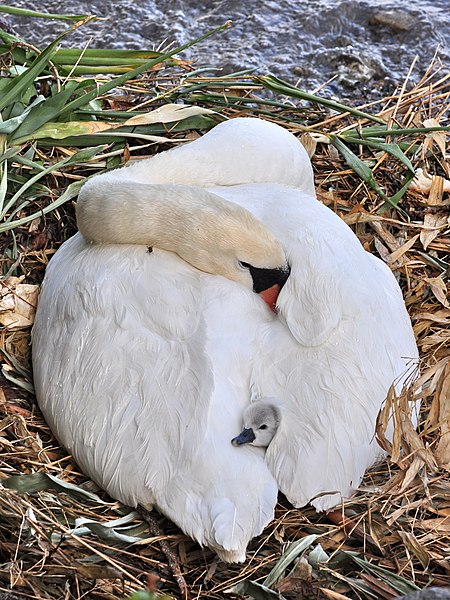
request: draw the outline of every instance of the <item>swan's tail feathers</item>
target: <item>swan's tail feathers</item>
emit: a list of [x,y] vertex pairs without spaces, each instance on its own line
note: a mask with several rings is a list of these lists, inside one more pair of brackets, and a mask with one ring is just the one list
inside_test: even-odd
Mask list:
[[225,562],[244,562],[246,557],[246,547],[250,539],[248,534],[239,522],[238,509],[234,503],[227,498],[222,498],[212,503],[210,509],[210,516],[212,524],[211,532],[213,540],[209,541],[221,559]]
[[[266,492],[248,506],[237,505],[227,498],[223,498],[211,503],[212,533],[214,537],[214,542],[210,544],[224,562],[244,562],[246,558],[246,548],[251,539],[261,534],[264,529],[274,518],[274,497],[272,486],[267,486]],[[247,496],[245,490],[241,490],[243,494]],[[243,506],[247,510],[242,510]]]
[[[160,511],[175,523],[190,537],[203,546],[207,546],[212,550],[225,562],[243,562],[246,558],[246,548],[251,539],[260,534],[273,518],[278,492],[276,483],[271,476],[261,457],[261,463],[256,465],[253,473],[247,471],[235,472],[230,476],[224,476],[225,469],[222,464],[212,471],[204,465],[193,465],[191,472],[186,471],[181,475],[175,476],[164,491],[157,496],[156,503]],[[203,483],[198,476],[199,472],[203,473]]]
[[[251,539],[261,534],[264,528],[273,520],[278,491],[277,486],[269,471],[261,458],[260,462],[255,461],[256,453],[241,453],[242,462],[247,465],[247,469],[236,469],[224,476],[225,469],[221,469],[222,476],[208,491],[203,498],[203,510],[208,513],[206,521],[211,523],[209,546],[214,549],[221,559],[227,562],[243,562],[245,558],[246,548]],[[253,460],[251,469],[248,460],[251,456]]]

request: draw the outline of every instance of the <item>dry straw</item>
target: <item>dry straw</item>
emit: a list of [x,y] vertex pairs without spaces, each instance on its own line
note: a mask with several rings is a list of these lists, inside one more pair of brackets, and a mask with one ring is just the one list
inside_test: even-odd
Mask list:
[[[44,599],[121,598],[143,588],[158,589],[168,594],[203,599],[231,597],[238,592],[257,598],[392,598],[427,585],[450,586],[450,479],[450,309],[448,301],[450,172],[447,150],[449,79],[436,61],[416,85],[405,84],[399,91],[377,105],[355,108],[319,99],[271,77],[254,77],[245,73],[223,78],[192,71],[186,62],[163,63],[164,57],[113,51],[56,51],[56,44],[42,53],[17,38],[3,34],[1,72],[0,176],[2,271],[0,306],[2,375],[0,393],[0,540],[0,593],[14,593],[14,597]],[[259,116],[281,124],[300,137],[313,156],[318,197],[354,229],[364,247],[388,263],[399,280],[413,322],[421,357],[420,379],[398,396],[391,390],[376,426],[376,436],[389,456],[367,474],[358,494],[327,517],[309,508],[297,510],[280,498],[274,522],[251,544],[245,565],[226,565],[185,537],[175,526],[159,515],[151,533],[139,514],[109,499],[80,473],[74,461],[52,436],[34,401],[29,360],[29,337],[38,287],[46,265],[57,247],[75,231],[73,200],[85,176],[194,138],[222,119],[248,115]],[[413,394],[423,397],[419,429],[412,427],[408,407]],[[103,74],[87,81],[80,76],[91,73],[92,62],[103,65]],[[392,443],[384,435],[388,418],[395,419],[395,434]],[[148,60],[157,61],[149,71]]]

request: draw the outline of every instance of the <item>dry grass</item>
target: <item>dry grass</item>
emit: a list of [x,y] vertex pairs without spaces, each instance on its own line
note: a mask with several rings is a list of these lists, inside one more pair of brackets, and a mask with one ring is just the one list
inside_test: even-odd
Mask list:
[[[389,400],[396,416],[396,435],[392,445],[383,438],[384,415],[380,415],[376,434],[391,456],[367,473],[360,493],[330,517],[317,514],[312,508],[294,509],[281,497],[273,523],[250,546],[246,565],[224,565],[208,550],[200,548],[163,517],[158,517],[160,527],[177,557],[192,598],[223,599],[225,590],[247,578],[261,583],[291,543],[314,533],[330,560],[312,566],[304,559],[277,584],[285,598],[394,598],[415,586],[450,586],[450,483],[448,475],[450,460],[450,313],[448,301],[450,199],[442,184],[450,175],[444,133],[418,133],[398,136],[395,141],[414,147],[409,156],[415,168],[422,168],[432,176],[430,193],[409,188],[397,208],[378,212],[384,200],[347,165],[331,144],[321,137],[313,158],[319,199],[340,215],[355,231],[366,249],[387,261],[399,279],[414,326],[421,355],[422,410],[418,434],[411,425],[406,410],[408,390],[398,399],[391,394]],[[136,514],[123,534],[144,536],[144,541],[132,544],[109,541],[94,533],[72,534],[75,519],[83,517],[103,524],[123,516],[128,510],[98,492],[104,503],[52,489],[26,494],[5,488],[0,491],[0,592],[12,590],[18,598],[117,599],[145,586],[147,573],[158,573],[160,589],[177,597],[179,593],[165,554]],[[0,393],[0,477],[43,472],[86,489],[93,489],[66,451],[54,440],[36,405],[31,390],[28,312],[22,325],[7,325],[0,330],[3,370]],[[69,202],[53,212],[39,218],[3,238],[3,271],[24,277],[23,283],[38,284],[55,249],[75,231],[73,204]],[[218,111],[229,117],[260,114],[289,128],[293,133],[344,133],[351,126],[363,127],[368,124],[352,115],[337,115],[316,107],[308,109],[300,102],[279,101],[280,105],[250,105],[258,83],[245,77],[239,84],[220,87]],[[413,90],[406,86],[377,109],[380,117],[403,129],[448,120],[449,81],[431,70]],[[160,96],[184,88],[184,100],[214,107],[215,80],[196,78],[193,93],[163,70],[108,94],[105,102],[118,111],[151,101],[147,89],[157,81]],[[352,147],[358,157],[370,163],[377,180],[387,196],[393,196],[401,186],[405,168],[389,154],[364,146]],[[52,173],[45,181],[55,196],[71,182],[86,175],[86,171],[76,166],[62,173]],[[166,146],[147,147],[133,138],[131,154],[147,154]],[[1,282],[14,300],[20,292],[12,279]],[[166,138],[184,140],[195,134],[166,131]],[[60,158],[68,149],[56,146],[48,151]],[[123,146],[118,153],[126,161],[131,151]],[[26,296],[24,313],[33,296]],[[227,101],[226,95],[239,97],[237,101]]]

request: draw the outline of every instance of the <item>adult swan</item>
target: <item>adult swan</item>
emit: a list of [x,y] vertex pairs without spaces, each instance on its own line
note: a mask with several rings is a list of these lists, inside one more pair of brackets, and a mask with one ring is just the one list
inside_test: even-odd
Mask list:
[[[315,199],[311,165],[305,150],[295,137],[278,126],[258,119],[239,118],[220,124],[199,140],[90,180],[81,190],[77,212],[79,232],[59,249],[47,268],[33,332],[33,363],[37,400],[54,434],[73,455],[83,470],[112,496],[131,506],[157,507],[195,540],[214,549],[224,561],[244,561],[246,546],[272,519],[279,488],[298,508],[310,502],[321,511],[351,495],[378,453],[374,435],[375,418],[392,382],[401,386],[418,351],[399,288],[387,265],[366,252],[342,220]],[[230,441],[241,429],[244,407],[263,396],[275,397],[285,414],[268,450],[250,445],[235,447]],[[269,308],[280,289],[275,312]]]

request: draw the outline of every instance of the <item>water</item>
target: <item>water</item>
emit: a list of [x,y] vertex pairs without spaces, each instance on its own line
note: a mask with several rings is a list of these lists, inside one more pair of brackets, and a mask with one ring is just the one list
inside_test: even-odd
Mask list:
[[[392,92],[404,79],[416,54],[418,58],[412,80],[418,80],[429,65],[437,49],[446,67],[450,67],[450,0],[367,1],[357,0],[217,0],[130,0],[101,0],[94,2],[71,0],[48,0],[44,3],[16,0],[11,5],[53,12],[76,14],[95,14],[107,19],[83,27],[72,35],[64,45],[81,46],[90,38],[92,47],[121,47],[131,49],[153,48],[171,41],[182,44],[231,19],[234,23],[233,27],[205,41],[184,54],[185,58],[194,60],[197,67],[206,65],[219,68],[223,74],[247,68],[256,68],[257,73],[272,73],[309,91],[324,85],[324,94],[361,102]],[[15,32],[34,44],[41,46],[66,27],[63,22],[13,17],[7,17]]]

